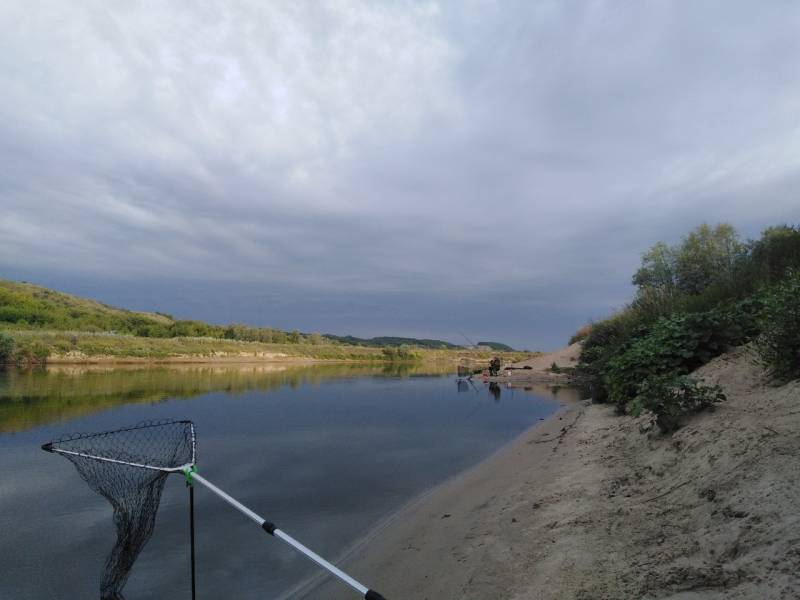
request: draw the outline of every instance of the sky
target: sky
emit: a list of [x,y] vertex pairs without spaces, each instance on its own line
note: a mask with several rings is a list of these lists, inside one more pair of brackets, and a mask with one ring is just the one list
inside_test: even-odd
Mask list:
[[167,311],[175,316],[340,334],[430,337],[458,342],[493,340],[532,350],[559,348],[579,326],[625,305],[635,292],[630,281],[643,252],[659,240],[674,243],[699,223],[730,222],[747,239],[771,224],[798,222],[800,207],[800,4],[793,1],[553,0],[176,2],[0,2],[0,277],[34,282],[134,309]]

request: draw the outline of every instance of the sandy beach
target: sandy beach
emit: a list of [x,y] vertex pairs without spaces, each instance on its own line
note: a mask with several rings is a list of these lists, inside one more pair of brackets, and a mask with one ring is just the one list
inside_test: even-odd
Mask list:
[[[708,382],[721,384],[729,398],[715,412],[695,415],[672,437],[644,431],[646,418],[619,417],[607,406],[574,401],[475,468],[444,483],[403,509],[343,562],[347,569],[392,600],[458,599],[661,599],[784,599],[800,597],[800,519],[795,508],[800,494],[800,443],[796,435],[800,421],[800,381],[777,387],[769,382],[747,348],[740,348],[709,363],[695,374]],[[349,599],[354,595],[337,583],[329,581],[303,597]]]

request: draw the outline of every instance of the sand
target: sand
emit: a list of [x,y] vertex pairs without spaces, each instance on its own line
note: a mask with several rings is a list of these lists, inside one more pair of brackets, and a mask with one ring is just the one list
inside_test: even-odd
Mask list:
[[[555,384],[565,384],[569,382],[571,376],[564,371],[575,367],[580,356],[581,348],[581,343],[575,343],[557,351],[541,355],[522,361],[503,366],[499,376],[490,378],[491,381],[503,382],[515,385],[523,385],[527,383],[540,383],[547,382]],[[560,371],[553,372],[552,367],[554,363]]]
[[[510,445],[475,468],[444,483],[404,509],[343,562],[344,567],[392,600],[459,599],[677,599],[800,599],[800,381],[778,387],[771,385],[747,348],[741,348],[716,359],[696,373],[705,380],[723,385],[729,399],[712,413],[697,414],[672,436],[641,432],[647,419],[616,416],[610,407],[577,402],[564,407],[556,416],[530,429]],[[353,599],[353,594],[339,584],[330,582],[302,597]]]

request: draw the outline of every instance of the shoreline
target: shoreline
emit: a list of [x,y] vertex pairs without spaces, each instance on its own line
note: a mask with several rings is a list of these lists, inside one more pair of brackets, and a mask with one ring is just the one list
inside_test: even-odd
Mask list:
[[[668,437],[648,429],[648,417],[617,416],[611,406],[584,402],[570,403],[479,463],[417,497],[358,541],[340,562],[343,569],[390,600],[429,600],[433,598],[537,600],[621,600],[631,598],[646,600],[778,600],[800,597],[800,518],[796,517],[796,502],[800,494],[800,441],[794,433],[800,429],[800,380],[778,386],[771,382],[747,346],[720,356],[694,373],[697,378],[723,387],[728,399],[716,409],[687,417],[683,427]],[[353,599],[351,590],[329,577],[305,582],[294,597],[316,600]]]
[[234,356],[230,357],[218,356],[214,357],[198,356],[154,358],[124,357],[88,357],[84,359],[52,357],[48,358],[44,366],[75,365],[121,365],[184,365],[188,364],[215,365],[229,364],[234,365],[283,364],[332,364],[355,363],[397,364],[384,361],[364,359],[330,359],[283,355],[277,355],[266,357],[247,356],[239,357]]
[[[387,599],[406,598],[407,592],[389,588],[393,583],[388,582],[381,587],[381,577],[369,572],[364,565],[367,554],[374,560],[379,555],[382,561],[391,561],[398,549],[395,541],[410,531],[426,528],[434,523],[436,514],[443,513],[439,520],[450,519],[456,515],[448,511],[454,497],[467,490],[474,494],[475,488],[488,483],[492,488],[497,482],[495,478],[498,471],[510,472],[506,469],[508,461],[514,461],[521,451],[532,443],[532,438],[538,436],[560,436],[565,424],[569,424],[582,410],[587,401],[575,399],[559,400],[560,406],[548,417],[534,423],[475,464],[420,493],[378,523],[337,557],[334,562],[361,581],[385,595]],[[277,600],[286,600],[290,598],[337,599],[348,600],[353,597],[352,590],[324,572],[319,572],[280,596]],[[549,382],[536,381],[532,383],[546,386]]]

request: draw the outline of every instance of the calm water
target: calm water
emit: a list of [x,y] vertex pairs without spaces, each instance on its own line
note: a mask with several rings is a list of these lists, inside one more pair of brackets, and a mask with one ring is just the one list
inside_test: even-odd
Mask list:
[[[421,370],[384,370],[367,367],[317,367],[286,369],[265,366],[240,368],[181,368],[113,369],[57,368],[36,372],[0,372],[0,600],[97,599],[99,575],[115,536],[109,503],[89,490],[68,460],[40,451],[39,444],[65,433],[103,431],[151,419],[173,418],[194,420],[197,430],[200,473],[326,557],[335,558],[373,526],[416,495],[484,458],[536,421],[550,414],[571,391],[562,389],[558,397],[545,388],[530,391],[458,386],[452,375]],[[196,492],[198,598],[208,599],[274,599],[318,570],[199,486]],[[139,557],[125,590],[127,600],[189,598],[187,494],[180,475],[167,480],[154,536]]]

